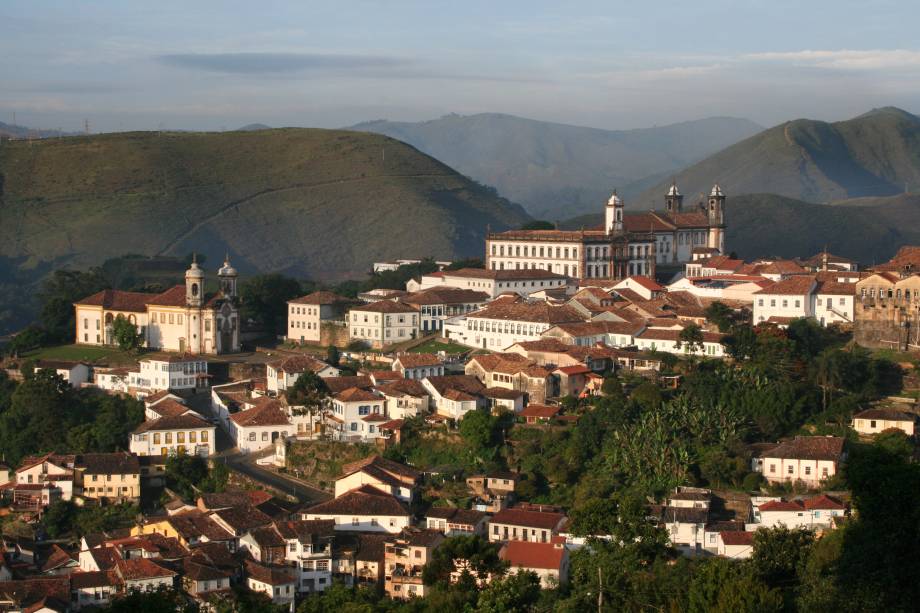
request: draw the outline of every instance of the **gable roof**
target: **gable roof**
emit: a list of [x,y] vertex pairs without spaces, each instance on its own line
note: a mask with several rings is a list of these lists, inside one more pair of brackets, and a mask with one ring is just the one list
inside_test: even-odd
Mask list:
[[380,401],[383,399],[372,391],[355,387],[351,387],[334,395],[335,400],[342,402],[365,402]]
[[529,569],[536,568],[536,569],[559,570],[566,554],[565,546],[561,543],[550,543],[519,541],[508,541],[500,551],[500,558],[514,567]]
[[493,516],[489,523],[512,525],[551,530],[556,528],[566,517],[561,513],[515,508],[508,508],[500,511]]
[[373,386],[373,382],[370,376],[338,376],[324,378],[324,382],[331,393],[335,394],[353,387],[368,389]]
[[295,582],[294,576],[288,572],[286,568],[275,566],[267,566],[257,563],[252,560],[245,560],[245,569],[248,577],[260,582],[273,586],[290,584]]
[[515,321],[523,321],[537,323],[556,324],[580,321],[584,321],[584,317],[571,307],[567,306],[554,306],[544,302],[542,303],[505,303],[499,304],[491,303],[479,310],[465,315],[471,318],[482,318]]
[[797,436],[790,441],[781,442],[772,449],[763,452],[763,457],[835,461],[839,460],[842,454],[845,440],[841,437],[825,436]]
[[561,411],[561,407],[544,405],[530,404],[517,414],[522,417],[530,417],[544,419],[550,419],[556,416]]
[[397,396],[406,395],[418,398],[427,396],[428,392],[419,380],[413,379],[406,379],[401,378],[385,384],[376,386],[377,390],[385,395],[390,397]]
[[132,433],[140,433],[153,431],[174,430],[203,429],[212,428],[216,427],[193,414],[189,413],[181,415],[166,416],[150,421],[146,421],[140,424]]
[[382,457],[378,455],[373,455],[366,458],[347,464],[342,467],[341,479],[357,472],[371,468],[375,468],[394,476],[401,480],[413,483],[420,478],[421,473],[415,469],[403,464]]
[[472,396],[480,395],[485,389],[485,385],[476,377],[469,375],[445,375],[443,376],[432,376],[425,379],[440,395],[444,396],[450,391],[460,392]]
[[444,271],[444,276],[480,279],[487,279],[499,281],[564,279],[564,276],[541,269],[528,269],[520,270],[516,269],[500,270],[493,270],[470,268],[448,271]]
[[864,419],[869,419],[904,422],[916,422],[917,415],[893,409],[875,408],[871,408],[855,414],[853,418]]
[[439,286],[409,294],[403,297],[402,301],[408,304],[416,305],[461,304],[481,303],[487,301],[490,296],[488,293],[465,288],[459,288],[447,286]]
[[394,365],[397,363],[404,368],[414,368],[432,366],[437,366],[442,364],[441,358],[435,354],[425,353],[405,353],[397,356]]
[[316,291],[306,295],[289,300],[287,304],[322,305],[332,305],[342,303],[353,302],[353,300],[329,291]]
[[349,491],[334,499],[314,505],[305,509],[304,513],[315,515],[340,515],[381,516],[408,516],[410,513],[407,507],[400,501],[391,495],[371,486],[365,485]]
[[722,531],[719,534],[724,545],[731,546],[753,546],[754,532],[744,531]]
[[412,307],[406,304],[390,300],[382,300],[368,304],[352,307],[351,311],[364,312],[372,312],[386,314],[413,313],[417,313],[418,309]]
[[277,371],[292,374],[311,372],[317,373],[327,368],[332,368],[329,364],[307,355],[300,355],[287,357],[269,364]]
[[130,292],[118,290],[107,289],[99,292],[74,303],[75,305],[84,306],[98,306],[107,310],[144,313],[146,312],[146,304],[157,294],[137,292]]
[[128,474],[140,474],[140,464],[137,456],[126,452],[116,452],[114,453],[89,453],[81,454],[75,457],[75,466],[82,469],[85,474],[109,474],[113,475]]

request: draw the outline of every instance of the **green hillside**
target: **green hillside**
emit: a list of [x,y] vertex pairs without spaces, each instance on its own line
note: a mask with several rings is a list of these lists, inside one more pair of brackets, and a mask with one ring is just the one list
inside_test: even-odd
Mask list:
[[[708,191],[717,180],[728,195],[751,193],[773,193],[805,201],[823,203],[856,198],[891,196],[920,185],[920,118],[897,108],[885,107],[846,121],[831,123],[801,119],[776,126],[738,143],[678,173],[676,177],[682,192],[691,200]],[[658,204],[670,180],[664,180],[645,192],[632,204],[639,209],[652,203]]]
[[0,283],[28,284],[56,267],[84,268],[127,253],[181,255],[195,251],[206,254],[209,262],[219,262],[227,250],[242,272],[274,271],[321,280],[365,274],[373,261],[401,257],[452,258],[481,255],[487,225],[497,230],[517,226],[529,219],[524,210],[408,145],[380,135],[315,129],[285,129],[216,133],[128,133],[9,143],[0,146]]
[[[862,199],[856,204],[850,202],[819,205],[772,194],[749,194],[730,197],[727,202],[727,225],[726,248],[745,259],[774,256],[793,258],[813,255],[826,247],[833,253],[852,258],[866,265],[887,260],[904,244],[920,244],[920,195],[904,195],[890,198]],[[571,219],[561,225],[570,229],[594,226],[603,222],[601,216],[596,214]]]
[[534,216],[549,219],[565,219],[577,214],[595,211],[605,202],[615,187],[628,199],[672,172],[759,131],[761,127],[747,120],[730,118],[713,118],[645,129],[612,131],[539,121],[501,114],[478,114],[469,116],[450,115],[430,121],[414,123],[375,121],[358,124],[350,129],[384,134],[411,144],[482,183],[493,186],[503,195],[525,206]]

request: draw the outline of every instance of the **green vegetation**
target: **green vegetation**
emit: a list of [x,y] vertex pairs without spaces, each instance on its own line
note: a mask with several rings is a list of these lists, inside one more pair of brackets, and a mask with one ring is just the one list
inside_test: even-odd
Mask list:
[[120,313],[115,319],[112,326],[112,331],[113,337],[120,350],[126,352],[136,352],[146,340],[142,337],[136,325],[130,322],[123,316]]
[[239,293],[242,300],[242,314],[244,318],[253,320],[272,333],[284,333],[287,322],[287,301],[310,292],[315,289],[312,283],[302,283],[297,280],[275,273],[253,276],[243,281],[239,288]]
[[445,343],[432,340],[430,340],[409,350],[410,353],[437,353],[443,351],[448,354],[460,354],[471,350],[470,348],[465,346],[453,343]]
[[24,456],[49,451],[69,453],[113,451],[126,448],[129,434],[143,419],[143,403],[129,398],[100,394],[93,390],[74,390],[59,376],[51,371],[39,370],[33,374],[28,372],[26,380],[17,385],[9,383],[5,374],[0,372],[0,445],[7,462],[15,466]]
[[222,492],[226,487],[230,474],[225,464],[216,462],[210,467],[208,461],[198,456],[178,455],[169,457],[166,463],[166,485],[187,500],[194,500],[199,493],[205,493]]
[[613,131],[538,121],[509,115],[487,113],[465,116],[452,114],[434,120],[415,123],[383,121],[366,122],[352,127],[357,130],[381,133],[409,143],[481,183],[495,187],[503,195],[522,204],[535,216],[550,220],[582,212],[593,212],[601,209],[616,186],[628,199],[669,173],[761,131],[761,127],[748,120],[720,117],[636,130]]
[[123,351],[117,347],[103,346],[77,345],[69,345],[53,346],[34,350],[24,353],[22,357],[32,360],[40,359],[74,361],[112,365],[117,364],[128,364],[136,362],[138,358],[136,353]]
[[140,510],[136,505],[124,504],[79,507],[70,501],[57,501],[48,507],[47,511],[42,515],[41,526],[51,538],[61,538],[69,535],[78,538],[87,534],[113,530],[119,528],[127,528],[135,525]]
[[[823,203],[855,198],[893,196],[904,191],[905,182],[916,186],[920,180],[920,118],[897,108],[887,107],[844,121],[832,123],[803,119],[781,124],[733,145],[677,174],[676,180],[683,193],[693,198],[700,193],[707,194],[716,180],[731,191],[729,195],[769,193],[810,202]],[[668,177],[639,197],[642,202],[659,202],[671,181]],[[782,230],[772,230],[781,237]],[[744,243],[730,242],[734,246]]]
[[287,129],[220,133],[119,133],[5,144],[0,153],[3,221],[0,231],[0,334],[28,321],[33,308],[13,313],[51,268],[85,269],[126,253],[182,255],[194,250],[217,262],[228,248],[244,272],[279,271],[299,277],[342,278],[364,272],[373,261],[415,254],[450,259],[480,254],[485,230],[518,227],[529,218],[523,210],[408,145],[379,135],[320,129]]
[[331,486],[341,474],[343,465],[362,459],[376,453],[376,448],[369,444],[354,444],[331,441],[293,441],[289,446],[287,454],[287,470],[301,478],[320,487],[325,488]]

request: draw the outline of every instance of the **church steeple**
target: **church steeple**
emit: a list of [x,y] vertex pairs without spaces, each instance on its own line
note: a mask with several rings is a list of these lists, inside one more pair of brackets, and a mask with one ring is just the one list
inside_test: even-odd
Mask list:
[[666,211],[669,216],[673,216],[683,211],[682,210],[683,195],[680,193],[675,180],[672,180],[672,183],[665,197],[666,207]]
[[605,231],[607,235],[623,233],[624,226],[623,222],[624,206],[623,200],[619,197],[615,189],[613,193],[609,199],[605,208]]
[[186,296],[186,302],[189,307],[199,308],[203,305],[204,279],[204,273],[197,263],[197,255],[193,254],[192,262],[185,274]]
[[238,274],[236,269],[231,265],[229,255],[227,252],[222,266],[218,271],[218,278],[221,291],[225,297],[232,298],[237,296],[237,280]]

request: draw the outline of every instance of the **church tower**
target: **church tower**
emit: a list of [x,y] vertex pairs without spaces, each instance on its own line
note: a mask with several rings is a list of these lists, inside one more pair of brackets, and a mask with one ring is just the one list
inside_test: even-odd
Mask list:
[[230,264],[229,254],[226,254],[223,265],[218,271],[218,277],[220,289],[226,298],[235,298],[237,295],[237,283],[238,271]]
[[617,194],[616,189],[608,201],[605,210],[605,230],[607,235],[616,234],[621,234],[624,229],[623,221],[624,209],[624,205],[623,201]]
[[720,253],[724,253],[724,216],[725,196],[717,182],[712,189],[708,201],[707,213],[709,226],[708,247],[718,249]]
[[673,181],[666,195],[665,201],[666,203],[666,211],[668,215],[672,217],[677,214],[682,212],[683,197],[680,193],[676,184],[676,181]]
[[186,272],[185,276],[186,294],[186,303],[188,307],[199,308],[203,305],[204,281],[204,271],[198,266],[196,256],[193,255],[193,260],[190,267]]

